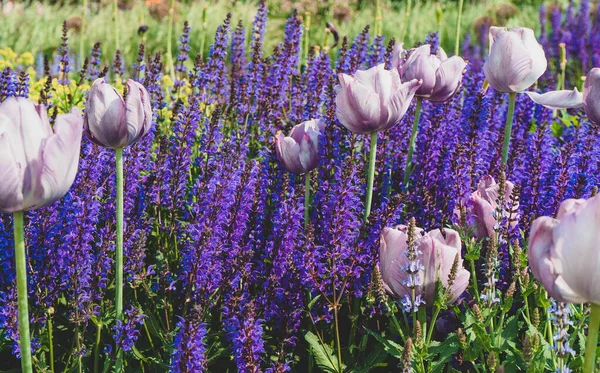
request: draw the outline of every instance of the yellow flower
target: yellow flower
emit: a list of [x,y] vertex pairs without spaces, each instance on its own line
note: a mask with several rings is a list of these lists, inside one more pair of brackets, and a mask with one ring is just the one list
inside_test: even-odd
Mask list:
[[17,64],[19,64],[25,66],[29,66],[33,65],[34,61],[34,57],[32,53],[28,52],[25,52],[18,57]]

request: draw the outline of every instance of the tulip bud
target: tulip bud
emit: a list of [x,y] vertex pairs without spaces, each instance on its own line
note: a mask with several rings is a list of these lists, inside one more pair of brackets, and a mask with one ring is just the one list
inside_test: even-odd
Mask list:
[[[494,231],[494,227],[497,223],[495,216],[496,209],[498,208],[500,185],[496,183],[493,177],[486,176],[481,179],[475,192],[473,192],[470,198],[469,214],[474,218],[475,232],[475,237],[480,238],[489,237]],[[509,181],[505,181],[505,192],[503,197],[505,201],[511,201],[514,184]],[[512,209],[518,208],[518,203],[512,200]],[[517,222],[516,218],[510,222],[511,226],[515,226]]]
[[545,217],[537,218],[533,223],[530,233],[528,251],[529,261],[533,274],[541,283],[549,294],[558,301],[569,303],[600,303],[600,288],[594,275],[600,266],[600,256],[598,256],[598,242],[600,242],[600,232],[597,228],[600,224],[600,195],[587,199],[567,199],[561,203],[556,219]]
[[152,111],[148,93],[142,85],[130,79],[126,83],[127,92],[125,100],[115,88],[105,82],[103,77],[95,80],[88,94],[84,120],[86,134],[91,141],[101,146],[115,149],[129,146],[135,143],[146,133],[150,130],[152,121]]
[[319,162],[319,136],[324,127],[323,123],[317,120],[309,120],[293,127],[290,135],[286,137],[281,134],[276,135],[276,151],[278,159],[288,171],[297,174],[301,174],[306,173],[317,167]]
[[405,114],[416,91],[421,84],[417,79],[402,83],[396,70],[386,70],[383,63],[368,70],[359,70],[353,77],[342,73],[338,76],[340,85],[336,86],[336,115],[340,123],[352,132],[363,134],[386,130],[397,124]]
[[75,178],[78,166],[82,131],[82,116],[76,107],[68,114],[60,115],[56,118],[53,129],[50,125],[45,107],[23,98],[12,98],[5,99],[0,106],[0,181],[0,212],[11,213],[30,210],[49,205],[61,198],[67,193]]
[[543,48],[536,40],[533,30],[526,28],[515,28],[509,30],[503,27],[491,27],[489,31],[490,43],[490,51],[489,56],[484,65],[484,72],[487,80],[494,89],[500,92],[522,92],[534,84],[537,80],[547,69],[547,62]]
[[[432,305],[435,293],[436,284],[439,280],[447,292],[448,303],[454,303],[467,287],[470,275],[469,271],[465,270],[461,256],[461,241],[457,232],[450,229],[445,229],[445,236],[437,229],[424,234],[420,228],[415,229],[414,245],[409,245],[408,226],[401,225],[395,228],[385,228],[380,238],[380,258],[381,274],[385,290],[391,294],[401,299],[410,298],[413,290],[409,284],[419,287],[424,296],[424,300],[427,305]],[[452,281],[449,281],[455,259],[457,261],[455,270],[456,274],[452,276]],[[416,258],[409,258],[412,252],[418,253]],[[413,250],[408,249],[413,246]]]
[[418,80],[423,82],[414,95],[433,102],[441,103],[446,101],[453,97],[459,89],[461,85],[463,71],[467,63],[463,58],[456,56],[449,58],[440,46],[434,54],[431,53],[431,47],[428,43],[419,47],[410,50],[406,59],[402,58],[402,54],[407,53],[400,48],[395,48],[394,53],[394,67],[398,69],[399,74],[402,81]]

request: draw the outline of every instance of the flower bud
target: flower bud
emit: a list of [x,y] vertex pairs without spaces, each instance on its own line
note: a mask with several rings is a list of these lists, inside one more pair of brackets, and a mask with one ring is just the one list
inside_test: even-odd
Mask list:
[[297,174],[301,174],[306,173],[317,167],[319,163],[319,136],[324,127],[323,123],[317,120],[310,120],[294,126],[288,137],[281,134],[276,135],[276,151],[278,159],[288,171]]

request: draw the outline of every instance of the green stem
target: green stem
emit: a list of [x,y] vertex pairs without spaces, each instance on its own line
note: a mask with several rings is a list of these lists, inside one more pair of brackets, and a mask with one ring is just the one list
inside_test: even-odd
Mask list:
[[27,280],[27,273],[25,247],[24,234],[23,212],[14,212],[14,231],[15,253],[17,284],[18,308],[19,336],[22,373],[32,373],[31,349],[29,325],[28,303]]
[[309,46],[310,31],[311,21],[311,14],[310,12],[306,12],[305,17],[305,24],[303,40],[303,58],[304,64],[306,67],[308,62]]
[[50,368],[51,372],[55,372],[54,360],[54,356],[53,335],[53,330],[52,315],[50,314],[49,313],[47,321],[48,335],[49,356],[50,362]]
[[102,331],[102,326],[103,328],[102,322],[97,323],[97,330],[96,341],[94,349],[94,366],[93,371],[94,373],[98,373],[99,369],[100,348]]
[[341,346],[338,317],[338,304],[334,305],[334,319],[335,323],[336,341],[337,346],[338,370],[339,373],[342,373],[342,363]]
[[596,358],[596,352],[598,337],[598,332],[600,325],[600,306],[592,303],[591,308],[591,312],[586,345],[584,368],[584,373],[592,373],[594,370]]
[[85,56],[85,42],[87,18],[88,2],[87,0],[83,0],[82,5],[82,21],[80,35],[80,45],[79,49],[80,49],[79,53],[80,57],[80,62],[83,66],[83,64]]
[[410,30],[410,26],[411,22],[409,22],[411,7],[412,9],[412,2],[411,0],[407,0],[405,12],[404,17],[404,24],[406,25],[403,31],[402,36],[400,40],[403,41],[408,42],[409,36],[408,34]]
[[476,270],[474,260],[470,260],[471,278],[472,278],[475,295],[476,296],[475,298],[477,302],[478,302],[480,298],[476,274],[477,273]]
[[[117,232],[116,247],[116,282],[115,286],[116,290],[116,300],[115,304],[116,308],[116,320],[123,320],[123,148],[115,149],[116,161],[116,185],[117,191],[116,195],[117,199],[116,204],[116,228]],[[123,352],[120,348],[117,356],[116,371],[117,373],[121,373],[123,370]]]
[[[119,16],[118,9],[118,0],[114,0],[113,3],[113,19],[114,23],[115,41],[116,50],[120,50],[120,38],[119,27],[119,23],[118,14]],[[82,32],[84,32],[83,29]]]
[[436,307],[436,308],[432,317],[431,320],[430,326],[427,333],[426,344],[424,345],[428,346],[430,342],[433,332],[436,321],[440,311],[440,307]]
[[309,210],[310,208],[310,197],[311,193],[310,176],[310,171],[306,173],[305,174],[305,190],[304,211],[304,228],[306,229],[308,225],[310,218]]
[[367,182],[366,199],[364,215],[364,221],[366,222],[370,214],[372,202],[372,198],[374,179],[375,165],[376,161],[377,149],[377,143],[378,133],[376,132],[371,133],[370,148],[369,167],[368,169]]
[[172,53],[172,38],[174,23],[174,12],[175,0],[171,0],[170,2],[168,31],[167,42],[167,60],[168,64],[169,72],[173,81],[175,81],[175,74],[173,58]]
[[413,165],[412,160],[414,154],[416,143],[416,139],[418,132],[418,127],[423,99],[421,97],[417,97],[417,101],[416,106],[411,134],[408,151],[407,159],[405,169],[403,183],[405,187],[408,187],[410,174],[411,174]]
[[206,40],[207,26],[207,13],[208,5],[204,4],[202,15],[202,34],[200,44],[200,53],[203,59],[204,59],[204,52]]
[[460,49],[461,29],[462,13],[464,0],[459,0],[458,11],[456,29],[455,51],[455,55],[459,56]]
[[508,158],[509,149],[510,143],[513,124],[514,115],[516,98],[516,93],[512,92],[509,95],[509,103],[508,112],[506,120],[504,136],[504,142],[502,150],[502,160],[501,162],[502,166],[506,166]]

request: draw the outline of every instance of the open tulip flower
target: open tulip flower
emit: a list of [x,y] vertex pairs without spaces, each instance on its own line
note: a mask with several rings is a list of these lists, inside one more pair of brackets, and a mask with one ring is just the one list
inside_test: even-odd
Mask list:
[[598,228],[600,224],[600,194],[587,200],[581,199],[567,199],[561,203],[556,219],[544,216],[536,219],[533,223],[529,237],[529,264],[534,275],[542,284],[548,293],[558,301],[570,303],[592,303],[585,356],[584,372],[590,372],[594,371],[596,347],[600,322],[600,286],[598,286],[598,276],[600,272],[600,232]]
[[[415,243],[416,249],[419,254],[418,263],[418,277],[424,300],[426,305],[432,305],[434,300],[436,284],[440,280],[449,295],[448,301],[453,304],[465,290],[469,282],[470,274],[463,266],[461,256],[461,242],[458,232],[451,229],[445,229],[443,235],[439,228],[424,234],[422,230],[417,228],[416,233],[418,238]],[[408,243],[408,226],[400,225],[395,228],[385,228],[381,235],[380,244],[380,267],[384,288],[391,294],[401,299],[411,296],[412,292],[409,278],[408,267],[409,261],[407,257]],[[458,270],[448,289],[450,275],[455,259],[458,255]]]
[[402,83],[397,70],[386,70],[383,63],[366,70],[358,70],[354,76],[339,74],[339,84],[336,88],[336,115],[341,124],[354,133],[364,134],[387,130],[397,124],[405,114],[417,89],[421,86],[421,82],[415,79]]
[[498,27],[492,26],[489,31],[490,39],[490,50],[488,58],[484,65],[484,71],[487,81],[496,91],[508,93],[518,93],[524,91],[536,82],[539,77],[546,71],[547,62],[543,48],[536,39],[533,30],[526,28],[518,28],[508,29],[504,27]]
[[[393,66],[397,68],[402,81],[419,80],[423,82],[414,95],[433,102],[440,103],[445,102],[454,96],[459,89],[461,85],[463,71],[467,64],[465,60],[458,56],[453,56],[449,58],[442,48],[438,47],[436,52],[432,53],[431,46],[426,44],[408,51],[396,47],[403,44],[398,44],[394,49],[393,62]],[[407,54],[407,59],[403,58],[404,54]]]
[[600,68],[593,68],[588,73],[586,77],[583,93],[580,93],[577,88],[570,90],[566,90],[552,91],[542,94],[534,92],[527,92],[530,98],[535,102],[551,109],[583,108],[590,121],[596,124],[600,124]]
[[135,143],[146,133],[150,130],[152,121],[152,111],[148,93],[142,85],[130,79],[126,81],[127,92],[125,100],[114,87],[104,81],[104,78],[99,78],[94,81],[88,95],[85,113],[85,129],[87,137],[93,142],[101,146],[114,149],[127,147]]
[[276,151],[278,159],[288,171],[297,174],[303,174],[308,172],[317,167],[319,162],[319,136],[324,127],[323,123],[317,120],[309,120],[295,126],[292,129],[289,136],[284,136],[281,134],[276,135]]
[[74,181],[78,166],[82,131],[82,115],[76,107],[70,113],[57,116],[53,129],[50,125],[45,107],[24,98],[13,98],[5,99],[0,106],[0,181],[0,212],[11,213],[30,210],[51,204],[65,195]]

